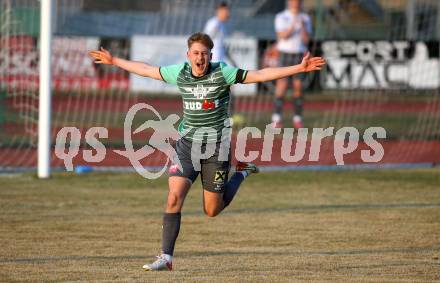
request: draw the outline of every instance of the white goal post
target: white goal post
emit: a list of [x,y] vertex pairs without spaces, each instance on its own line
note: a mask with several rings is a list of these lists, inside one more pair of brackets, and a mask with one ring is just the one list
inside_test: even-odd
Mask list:
[[51,129],[51,98],[52,94],[51,87],[51,58],[52,18],[52,14],[53,0],[40,0],[41,9],[40,26],[40,57],[39,82],[39,108],[38,131],[38,178],[50,178],[50,169],[51,139],[50,135]]

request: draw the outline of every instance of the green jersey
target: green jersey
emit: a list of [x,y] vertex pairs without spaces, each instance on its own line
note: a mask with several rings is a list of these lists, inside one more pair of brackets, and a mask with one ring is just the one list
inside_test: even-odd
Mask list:
[[242,83],[246,77],[247,71],[229,66],[222,62],[216,63],[210,63],[207,73],[201,77],[196,77],[192,75],[191,65],[187,62],[182,64],[160,67],[160,73],[164,81],[171,84],[177,85],[182,96],[183,104],[183,118],[179,126],[179,132],[185,134],[185,138],[191,141],[204,142],[211,142],[220,141],[222,131],[225,126],[225,120],[229,118],[230,85],[237,83]]

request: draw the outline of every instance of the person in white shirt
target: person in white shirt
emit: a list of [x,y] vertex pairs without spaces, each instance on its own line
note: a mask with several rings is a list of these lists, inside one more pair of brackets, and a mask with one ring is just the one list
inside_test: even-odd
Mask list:
[[[304,54],[308,52],[308,45],[312,31],[311,19],[307,14],[302,11],[302,0],[287,0],[288,8],[275,16],[275,29],[277,36],[277,48],[279,52],[279,67],[297,65],[302,59]],[[304,76],[300,75],[292,76],[293,84],[293,101],[295,113],[293,117],[293,124],[295,128],[300,128],[303,126],[302,121],[303,104],[302,83]],[[278,128],[282,127],[282,112],[284,99],[284,95],[288,87],[288,78],[277,80],[276,86],[272,120],[272,126]]]
[[[230,8],[226,2],[222,2],[216,7],[215,16],[209,19],[206,23],[204,29],[204,33],[208,34],[211,38],[213,40],[214,46],[212,50],[212,62],[226,62],[226,57],[230,62],[234,67],[236,64],[229,54],[227,53],[227,49],[225,43],[225,39],[228,35],[228,31],[226,27],[226,23],[230,17]],[[243,117],[239,114],[235,112],[235,96],[231,94],[229,108],[229,112],[235,124],[236,124],[243,120]]]
[[225,2],[222,2],[217,6],[216,11],[216,15],[208,20],[206,24],[204,29],[204,33],[208,34],[214,42],[214,46],[212,50],[212,61],[215,62],[226,61],[226,54],[225,39],[227,35],[227,30],[225,24],[228,20],[230,15],[229,5]]

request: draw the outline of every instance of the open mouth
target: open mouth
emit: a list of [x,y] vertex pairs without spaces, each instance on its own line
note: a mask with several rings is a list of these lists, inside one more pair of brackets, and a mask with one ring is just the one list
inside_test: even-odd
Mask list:
[[204,63],[196,62],[196,67],[199,69],[203,69],[205,65]]

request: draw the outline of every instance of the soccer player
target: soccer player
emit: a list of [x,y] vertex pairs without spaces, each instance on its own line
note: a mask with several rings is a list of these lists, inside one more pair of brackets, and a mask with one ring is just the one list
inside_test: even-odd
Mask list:
[[[217,215],[230,204],[244,179],[252,173],[257,173],[258,169],[255,165],[248,163],[237,163],[235,174],[228,180],[228,176],[230,165],[230,154],[226,154],[226,160],[220,158],[222,133],[227,125],[228,115],[229,89],[232,84],[242,84],[262,82],[278,79],[300,73],[320,70],[325,63],[324,59],[319,57],[311,58],[310,54],[306,55],[299,65],[280,68],[272,68],[250,71],[228,66],[222,62],[211,62],[213,43],[210,37],[203,33],[195,33],[188,38],[187,62],[181,64],[161,67],[153,66],[146,63],[130,61],[112,56],[107,50],[93,51],[89,53],[98,64],[111,64],[136,74],[177,85],[182,96],[183,102],[183,118],[178,130],[186,134],[176,142],[176,153],[183,170],[179,170],[176,164],[171,165],[169,171],[169,186],[168,197],[163,219],[162,252],[153,263],[144,265],[144,270],[171,270],[175,243],[179,233],[181,218],[181,210],[186,196],[192,184],[200,172],[202,180],[204,212],[212,218]],[[192,151],[196,145],[206,148],[210,145],[215,145],[215,152],[211,157],[200,160],[201,169],[197,170],[194,165]],[[200,134],[198,130],[204,127],[210,127],[216,130],[205,135]]]
[[[307,52],[307,47],[312,30],[311,21],[309,16],[302,12],[302,0],[288,0],[288,8],[282,12],[278,13],[275,18],[275,28],[277,35],[277,46],[279,53],[279,66],[287,66],[299,64],[303,58],[303,54]],[[303,125],[302,120],[303,104],[302,81],[304,78],[304,74],[298,74],[293,77],[293,105],[295,113],[292,120],[294,128],[301,128]],[[282,112],[284,101],[284,96],[288,86],[288,78],[278,79],[276,83],[275,97],[273,109],[272,122],[273,127],[278,128],[282,127]]]

